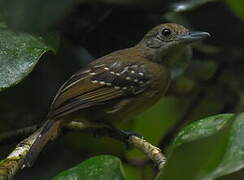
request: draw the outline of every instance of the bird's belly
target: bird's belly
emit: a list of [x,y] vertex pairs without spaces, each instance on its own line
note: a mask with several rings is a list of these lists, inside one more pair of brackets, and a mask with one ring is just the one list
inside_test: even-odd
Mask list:
[[106,108],[103,110],[103,114],[105,115],[106,120],[108,120],[113,123],[131,119],[143,112],[155,104],[163,95],[163,93],[159,94],[161,92],[147,92],[149,93],[145,93],[143,97],[139,96],[140,97],[127,98],[129,99],[122,100],[118,102],[114,103],[114,105]]

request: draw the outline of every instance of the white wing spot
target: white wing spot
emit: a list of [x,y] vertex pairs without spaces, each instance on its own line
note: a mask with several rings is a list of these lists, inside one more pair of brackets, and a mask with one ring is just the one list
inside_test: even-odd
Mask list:
[[130,72],[133,74],[136,72],[133,70]]
[[98,68],[104,66],[104,64],[99,64],[101,65],[95,65],[94,68]]
[[112,86],[112,84],[110,83],[106,83],[107,86]]
[[116,73],[117,77],[118,76],[122,75],[120,73]]
[[137,73],[141,76],[144,76],[144,74],[140,72],[141,73]]
[[122,90],[126,90],[127,88],[128,87],[123,87]]
[[94,83],[98,83],[98,81],[96,80],[94,80],[90,82]]
[[144,82],[143,81],[139,81],[139,84],[143,84]]
[[104,85],[105,85],[105,82],[104,81],[100,81],[99,84]]
[[126,79],[127,80],[131,80],[131,77],[127,76]]
[[96,75],[96,73],[95,72],[91,72],[90,75]]
[[137,83],[138,81],[138,79],[136,79],[133,81]]
[[[87,69],[89,70],[81,71],[83,72],[79,73],[78,74],[82,74],[91,72],[91,69]],[[75,74],[71,77],[74,77],[76,74]]]
[[104,70],[109,70],[109,68],[107,67],[105,67]]
[[111,74],[115,74],[115,72],[114,71],[110,71]]
[[120,89],[120,87],[118,86],[114,86],[115,89]]

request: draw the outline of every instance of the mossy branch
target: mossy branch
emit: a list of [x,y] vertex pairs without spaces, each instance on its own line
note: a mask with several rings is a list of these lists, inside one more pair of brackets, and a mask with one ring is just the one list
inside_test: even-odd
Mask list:
[[[30,128],[26,129],[26,133],[23,130],[25,129],[21,129],[22,135],[27,133],[33,133],[33,134],[28,137],[20,142],[16,147],[4,160],[0,161],[0,180],[7,180],[12,179],[17,172],[19,170],[23,168],[23,161],[39,133],[38,130],[34,132],[30,132]],[[154,146],[145,140],[136,136],[130,136],[128,142],[139,150],[145,153],[147,156],[149,158],[156,164],[159,169],[163,168],[165,163],[165,158],[160,149]],[[97,130],[106,128],[108,127],[100,126],[100,125],[88,122],[71,122],[64,127],[63,130],[83,132],[86,130],[96,131]],[[112,135],[111,133],[105,133],[102,135],[111,137],[116,139],[121,140],[121,137]],[[14,131],[8,134],[12,136],[15,137],[20,132],[20,130],[17,130],[15,135]],[[32,129],[33,131],[35,130],[34,125]],[[4,136],[8,139],[10,139],[10,137]],[[0,140],[4,140],[4,137],[3,139]]]

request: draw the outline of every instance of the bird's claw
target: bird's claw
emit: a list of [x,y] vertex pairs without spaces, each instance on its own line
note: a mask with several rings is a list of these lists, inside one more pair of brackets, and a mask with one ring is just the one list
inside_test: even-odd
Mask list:
[[116,129],[116,130],[124,143],[127,150],[131,150],[132,148],[129,142],[129,138],[132,136],[135,136],[143,139],[143,136],[135,132],[120,130],[122,129]]

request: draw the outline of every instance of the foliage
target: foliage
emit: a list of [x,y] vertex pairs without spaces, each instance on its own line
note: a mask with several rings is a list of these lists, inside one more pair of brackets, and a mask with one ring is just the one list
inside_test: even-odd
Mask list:
[[121,167],[122,166],[121,162],[118,158],[108,155],[101,155],[89,159],[83,162],[77,166],[71,169],[64,171],[58,175],[52,180],[56,180],[83,179],[91,180],[102,179],[108,179],[121,180],[125,179],[124,173]]
[[[4,27],[0,29],[0,43],[1,41],[0,48],[1,49],[0,56],[1,65],[0,68],[0,91],[4,89],[4,88],[8,88],[16,84],[26,77],[31,71],[44,53],[51,50],[55,52],[55,44],[51,44],[52,38],[56,36],[55,34],[50,34],[42,37],[42,36],[14,32]],[[57,44],[57,40],[55,39],[55,43]]]
[[[237,115],[227,114],[221,114],[219,115],[211,116],[193,123],[182,129],[174,140],[171,146],[171,151],[168,157],[169,157],[167,165],[156,179],[179,179],[183,180],[185,179],[189,180],[204,179],[209,180],[217,178],[217,177],[232,173],[239,170],[244,167],[244,158],[243,154],[244,146],[242,142],[242,136],[244,132],[243,128],[244,120],[244,114]],[[202,150],[198,148],[202,146]]]

